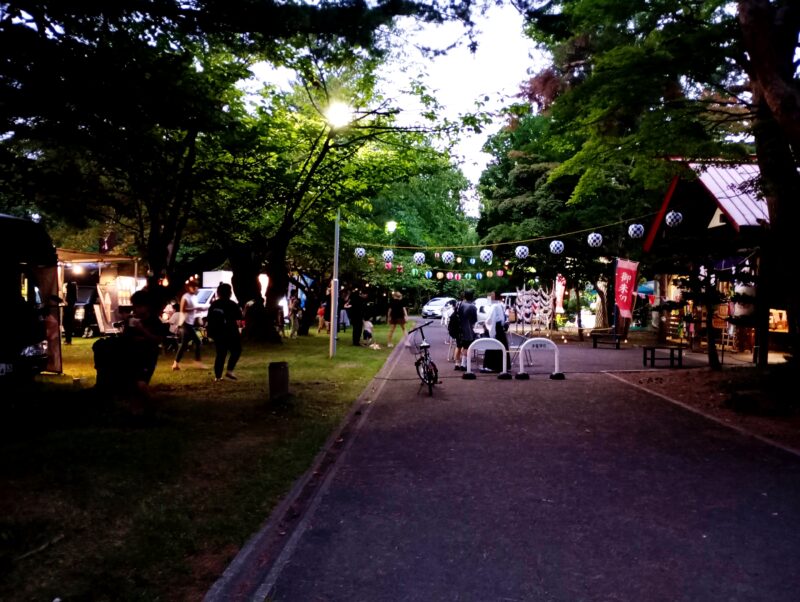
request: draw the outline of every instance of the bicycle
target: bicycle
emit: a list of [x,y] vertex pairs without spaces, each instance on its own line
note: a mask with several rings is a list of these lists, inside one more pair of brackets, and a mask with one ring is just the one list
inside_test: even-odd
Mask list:
[[423,328],[433,323],[433,319],[424,323],[408,331],[409,339],[408,348],[415,357],[415,366],[418,375],[423,384],[428,386],[429,395],[433,396],[433,387],[438,381],[438,369],[430,355],[430,346],[425,337]]

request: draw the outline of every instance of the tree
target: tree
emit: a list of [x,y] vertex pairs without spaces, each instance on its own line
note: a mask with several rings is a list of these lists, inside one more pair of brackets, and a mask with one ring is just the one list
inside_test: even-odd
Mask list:
[[[797,40],[800,29],[800,7],[789,0],[741,0],[735,15],[724,0],[709,0],[689,4],[673,0],[657,2],[602,3],[595,0],[562,0],[525,6],[532,36],[553,52],[553,66],[532,80],[530,94],[563,128],[579,132],[585,140],[580,150],[562,169],[590,180],[609,165],[628,164],[647,187],[664,187],[671,167],[662,159],[668,156],[720,159],[741,157],[746,150],[732,136],[742,132],[753,135],[762,175],[761,184],[770,206],[771,234],[765,241],[762,269],[762,308],[768,308],[781,288],[790,314],[797,316],[798,282],[780,285],[773,268],[778,254],[792,254],[790,224],[796,223],[799,186],[796,122],[798,102]],[[762,361],[766,361],[767,341],[761,341]]]

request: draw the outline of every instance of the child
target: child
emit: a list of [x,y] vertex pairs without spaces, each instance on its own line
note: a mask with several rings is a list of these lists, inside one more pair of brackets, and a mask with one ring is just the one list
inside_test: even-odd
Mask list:
[[373,335],[373,325],[371,321],[367,319],[363,320],[363,338],[366,345],[368,346],[372,343]]

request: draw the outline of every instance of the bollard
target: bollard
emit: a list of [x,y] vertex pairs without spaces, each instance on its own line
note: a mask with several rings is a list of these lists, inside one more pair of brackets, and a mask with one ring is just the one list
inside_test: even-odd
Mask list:
[[272,402],[281,400],[289,396],[289,371],[287,362],[270,362],[268,368],[269,401]]

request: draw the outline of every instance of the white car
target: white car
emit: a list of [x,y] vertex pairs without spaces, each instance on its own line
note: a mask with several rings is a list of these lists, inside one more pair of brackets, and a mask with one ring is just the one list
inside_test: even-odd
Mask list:
[[457,301],[451,297],[435,297],[431,299],[422,307],[421,314],[423,318],[441,318],[443,309],[447,303]]

